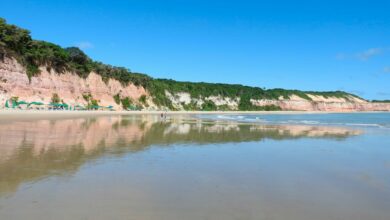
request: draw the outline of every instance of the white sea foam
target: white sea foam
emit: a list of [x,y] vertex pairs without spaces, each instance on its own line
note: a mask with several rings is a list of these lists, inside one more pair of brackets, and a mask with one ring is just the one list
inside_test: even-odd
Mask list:
[[[304,119],[292,119],[281,117],[274,117],[264,118],[260,116],[246,115],[219,115],[215,116],[211,115],[206,116],[197,116],[210,119],[225,120],[243,122],[259,123],[264,124],[292,124],[327,126],[341,126],[364,127],[368,127],[385,128],[390,129],[390,123],[364,123],[368,119],[362,117],[357,120],[361,120],[361,122],[356,122],[356,117],[353,122],[349,122],[347,117],[346,119],[342,118],[339,123],[334,118],[330,118],[328,122],[326,118],[320,120]],[[304,115],[300,117],[305,117]],[[263,116],[266,117],[268,116]]]

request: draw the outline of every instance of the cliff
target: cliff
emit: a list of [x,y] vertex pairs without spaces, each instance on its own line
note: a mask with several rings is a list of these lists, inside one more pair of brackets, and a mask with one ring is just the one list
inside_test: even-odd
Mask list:
[[240,85],[184,82],[162,79],[155,79],[145,74],[132,72],[126,68],[113,66],[94,61],[77,47],[64,48],[52,43],[32,39],[29,31],[13,25],[7,24],[5,20],[0,18],[0,108],[13,107],[21,102],[24,108],[33,101],[36,105],[50,104],[54,106],[94,109],[112,109],[116,110],[131,109],[156,109],[221,111],[234,110],[248,111],[273,110],[332,111],[390,111],[390,103],[369,102],[355,95],[341,91],[323,92],[276,89],[265,89]]
[[[37,102],[50,103],[54,93],[57,94],[63,102],[72,105],[77,105],[88,106],[88,101],[82,96],[87,94],[98,101],[99,105],[106,106],[112,106],[117,110],[121,110],[123,107],[114,100],[114,96],[119,94],[123,97],[128,97],[132,100],[137,100],[144,95],[148,97],[148,93],[143,87],[132,84],[124,85],[115,79],[110,79],[106,82],[103,81],[102,77],[94,72],[90,73],[87,78],[82,78],[76,74],[71,72],[58,73],[53,70],[48,71],[46,67],[40,67],[40,74],[34,77],[28,78],[25,68],[14,59],[10,58],[5,58],[0,64],[0,108],[4,108],[6,101],[18,96],[18,100],[22,100],[28,102]],[[149,106],[153,106],[152,102]]]
[[[63,102],[72,105],[77,105],[88,106],[88,101],[83,97],[86,93],[98,101],[99,105],[106,106],[112,106],[116,110],[123,110],[122,104],[116,102],[114,96],[118,95],[122,98],[127,96],[133,103],[148,109],[165,109],[166,106],[158,106],[153,102],[153,98],[147,88],[130,83],[126,85],[115,79],[110,79],[106,81],[99,75],[92,71],[85,79],[73,72],[69,72],[57,73],[54,69],[49,70],[44,66],[40,66],[40,74],[29,79],[25,68],[15,58],[5,58],[0,63],[0,108],[4,108],[6,101],[14,97],[27,102],[37,102],[50,103],[54,93],[57,94]],[[295,95],[291,95],[286,98],[281,96],[277,99],[261,99],[251,98],[250,101],[254,106],[276,106],[283,110],[344,112],[359,111],[390,111],[390,103],[369,102],[356,96],[350,95],[343,97],[327,97],[319,95],[314,95],[310,93],[304,93],[311,99],[306,99]],[[191,104],[200,109],[204,106],[205,102],[212,103],[219,109],[223,107],[221,110],[239,110],[240,97],[224,97],[221,95],[213,95],[197,98],[192,97],[190,93],[186,92],[175,92],[165,91],[165,95],[170,102],[173,108],[177,110],[186,110],[186,106]],[[145,102],[139,102],[141,96],[145,96]]]

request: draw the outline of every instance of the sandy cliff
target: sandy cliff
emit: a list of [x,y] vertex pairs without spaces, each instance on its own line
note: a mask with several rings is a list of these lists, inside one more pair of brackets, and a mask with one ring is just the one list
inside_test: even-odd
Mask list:
[[147,91],[142,87],[138,87],[132,84],[126,86],[122,85],[119,81],[110,79],[106,84],[100,76],[93,72],[90,73],[88,77],[84,79],[75,74],[68,72],[60,74],[56,73],[52,70],[48,71],[45,67],[41,67],[41,73],[36,77],[32,77],[30,82],[23,66],[18,63],[15,59],[11,59],[5,58],[3,62],[0,62],[0,107],[3,106],[6,100],[12,97],[17,97],[21,100],[29,102],[34,101],[49,103],[54,93],[58,94],[65,103],[86,105],[87,103],[82,94],[91,94],[93,98],[99,101],[99,105],[106,106],[113,105],[115,109],[120,110],[121,106],[115,103],[113,96],[119,94],[123,97],[128,97],[135,101],[137,101],[141,95],[148,95]]
[[289,97],[291,98],[287,100],[283,99],[275,100],[251,100],[253,104],[260,106],[273,105],[279,106],[284,110],[310,111],[318,111],[341,112],[366,111],[390,111],[390,103],[372,103],[365,100],[361,99],[351,96],[347,99],[343,98],[331,97],[326,98],[322,96],[316,96],[309,94],[307,95],[313,100],[309,101],[299,97],[295,96]]
[[[138,101],[143,94],[147,97],[147,106],[150,108],[158,108],[152,101],[148,91],[141,86],[136,86],[132,84],[127,85],[123,85],[117,80],[111,79],[107,82],[104,82],[101,76],[92,71],[86,79],[82,78],[76,74],[69,72],[59,74],[42,66],[39,76],[28,79],[25,68],[14,59],[6,58],[0,63],[0,108],[4,108],[5,102],[12,97],[17,97],[21,100],[29,102],[36,101],[47,103],[51,101],[52,96],[56,93],[66,103],[72,105],[87,105],[86,101],[83,97],[84,94],[91,94],[93,98],[99,101],[99,105],[104,106],[112,106],[117,110],[122,110],[122,107],[116,103],[113,97],[119,93],[122,98],[129,97],[136,104],[140,104]],[[294,95],[285,100],[281,97],[277,100],[261,100],[251,99],[252,104],[259,106],[275,105],[280,107],[284,110],[319,111],[335,111],[339,112],[362,111],[390,111],[390,103],[372,103],[362,99],[352,96],[345,98],[330,97],[318,96],[307,94],[313,100],[308,100]],[[193,102],[200,106],[206,101],[210,101],[214,102],[216,106],[227,106],[232,110],[238,110],[239,98],[233,98],[216,96],[204,97],[197,99],[191,98],[190,94],[183,92],[172,94],[166,91],[166,95],[170,100],[175,108],[183,110],[185,105]]]

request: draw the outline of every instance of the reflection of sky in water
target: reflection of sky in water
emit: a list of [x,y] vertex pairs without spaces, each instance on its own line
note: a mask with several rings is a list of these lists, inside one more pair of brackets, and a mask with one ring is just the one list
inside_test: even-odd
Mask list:
[[389,219],[390,193],[390,155],[389,151],[390,141],[387,133],[368,132],[359,128],[327,126],[242,124],[229,121],[216,122],[180,117],[162,123],[158,117],[142,116],[138,117],[111,117],[5,122],[0,122],[0,219],[178,219],[354,219]]
[[294,124],[317,125],[349,126],[354,127],[362,127],[385,128],[390,129],[390,113],[333,113],[329,114],[259,114],[237,115],[199,115],[196,117],[207,119],[226,120],[231,121],[250,122],[268,124]]

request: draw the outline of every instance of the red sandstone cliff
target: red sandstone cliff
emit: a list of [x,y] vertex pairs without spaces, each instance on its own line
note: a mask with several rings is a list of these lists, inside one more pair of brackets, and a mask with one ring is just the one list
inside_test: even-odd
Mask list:
[[138,100],[141,95],[148,95],[147,91],[142,87],[138,87],[132,84],[124,86],[118,81],[110,79],[106,84],[99,75],[93,72],[85,79],[82,78],[75,74],[68,72],[60,74],[56,73],[52,70],[48,71],[45,67],[41,67],[41,73],[36,77],[32,77],[30,82],[25,71],[25,68],[14,59],[5,58],[3,62],[0,62],[0,108],[3,107],[5,102],[12,97],[19,97],[19,100],[23,100],[28,102],[35,101],[49,103],[53,94],[56,93],[66,103],[73,105],[78,104],[85,105],[87,104],[83,97],[83,94],[91,94],[94,99],[99,100],[99,105],[106,106],[110,105],[119,110],[121,106],[115,103],[113,96],[119,94],[123,97],[128,97],[134,100]]

